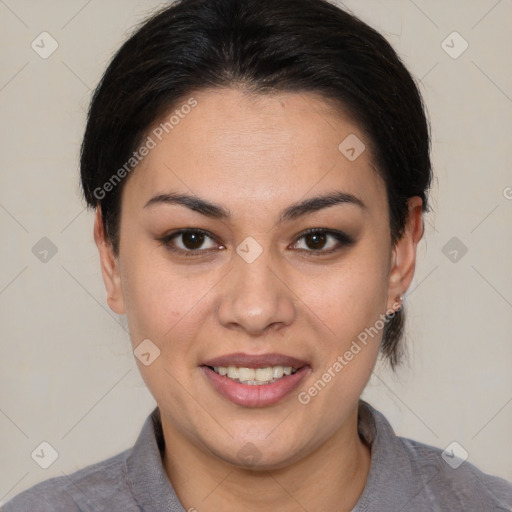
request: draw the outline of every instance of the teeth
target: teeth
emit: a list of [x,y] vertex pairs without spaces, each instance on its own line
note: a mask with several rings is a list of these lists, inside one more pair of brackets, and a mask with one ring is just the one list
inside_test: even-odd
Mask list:
[[275,379],[280,378],[282,377],[284,373],[284,369],[283,366],[274,366],[273,369],[273,376]]
[[237,367],[233,366],[223,367],[219,366],[213,368],[215,372],[221,375],[245,384],[256,385],[268,384],[285,376],[289,376],[297,371],[297,369],[290,366],[285,366],[285,367],[278,365],[278,366],[258,368]]
[[[244,381],[263,380],[267,380],[265,379],[255,379],[255,369],[251,368],[250,368],[240,367],[242,368],[238,368],[238,377],[239,381]],[[228,376],[230,377],[229,373]]]
[[250,380],[265,381],[269,381],[273,379],[273,368],[271,367],[266,367],[264,368],[259,368],[255,370],[255,378],[249,379],[239,379],[242,380]]
[[233,366],[229,366],[227,369],[227,376],[232,379],[238,379],[239,377],[239,372],[238,368]]

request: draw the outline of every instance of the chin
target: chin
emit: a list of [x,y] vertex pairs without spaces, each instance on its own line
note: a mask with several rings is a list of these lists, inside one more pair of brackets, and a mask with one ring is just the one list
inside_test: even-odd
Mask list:
[[289,436],[285,439],[273,439],[271,443],[268,439],[254,437],[252,440],[246,436],[244,440],[237,440],[229,439],[228,443],[220,445],[218,444],[208,443],[210,452],[217,458],[237,467],[255,471],[265,471],[281,469],[300,459],[305,453],[303,448],[299,448],[296,441],[292,442]]

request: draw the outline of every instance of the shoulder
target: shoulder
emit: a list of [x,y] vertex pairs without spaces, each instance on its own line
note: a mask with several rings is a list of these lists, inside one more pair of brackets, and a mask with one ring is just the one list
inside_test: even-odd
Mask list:
[[484,473],[468,461],[465,452],[460,445],[452,444],[445,450],[403,437],[397,436],[385,416],[366,402],[360,401],[358,428],[360,435],[371,447],[371,466],[366,486],[354,512],[381,512],[391,510],[423,512],[454,510],[466,510],[485,512],[512,511],[512,483],[501,478]]
[[457,456],[457,451],[450,448],[444,451],[439,448],[406,438],[396,437],[409,461],[410,467],[422,483],[423,487],[420,493],[427,501],[440,506],[444,504],[456,504],[476,510],[483,510],[510,511],[512,506],[512,483],[502,478],[485,473],[466,460]]
[[54,477],[37,484],[15,496],[1,508],[1,512],[73,512],[98,510],[121,511],[125,512],[139,510],[133,503],[127,477],[126,460],[132,450],[129,449],[112,457],[86,467],[68,475]]

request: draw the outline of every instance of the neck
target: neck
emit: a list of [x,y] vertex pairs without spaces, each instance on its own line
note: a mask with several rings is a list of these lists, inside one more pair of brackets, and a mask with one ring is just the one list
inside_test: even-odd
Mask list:
[[264,470],[240,468],[218,458],[192,444],[178,432],[163,421],[163,428],[166,445],[163,461],[168,478],[185,509],[206,512],[222,510],[226,512],[244,510],[248,512],[273,509],[286,512],[305,510],[328,510],[349,511],[354,507],[364,488],[370,467],[370,448],[360,440],[357,429],[357,406],[341,427],[321,445],[300,460],[280,469]]

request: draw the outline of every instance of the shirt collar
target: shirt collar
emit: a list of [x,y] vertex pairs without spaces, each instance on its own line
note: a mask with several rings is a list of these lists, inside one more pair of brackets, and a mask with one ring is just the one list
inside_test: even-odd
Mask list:
[[168,478],[163,465],[162,457],[165,447],[160,412],[157,406],[147,418],[140,434],[127,461],[128,479],[134,498],[145,512],[185,512]]
[[[384,415],[364,401],[360,399],[358,415],[358,427],[359,433],[363,440],[371,446],[371,458],[370,469],[364,490],[352,512],[368,512],[386,509],[401,510],[409,510],[407,507],[424,488],[426,483],[434,477],[439,474],[439,467],[434,464],[424,463],[421,469],[421,474],[418,473],[419,469],[411,458],[402,441],[395,433]],[[383,505],[383,496],[387,502]]]
[[352,512],[363,512],[369,510],[376,489],[382,489],[389,485],[395,493],[406,492],[405,488],[396,488],[397,483],[395,477],[387,471],[382,471],[382,465],[384,461],[388,462],[390,455],[393,456],[393,450],[395,446],[390,451],[386,445],[396,437],[391,426],[382,414],[377,411],[365,401],[360,400],[358,414],[358,430],[360,436],[366,444],[370,446],[371,452],[371,458],[370,469],[363,492]]
[[[371,459],[370,470],[364,490],[352,512],[366,512],[374,509],[376,496],[384,494],[395,496],[397,506],[413,499],[415,494],[421,491],[421,487],[411,486],[410,479],[401,475],[413,475],[414,469],[403,445],[384,416],[365,401],[359,400],[358,427],[360,436],[371,448]],[[168,478],[163,465],[162,458],[165,448],[160,412],[157,406],[147,418],[140,434],[127,460],[128,480],[135,499],[145,512],[185,512]],[[432,466],[432,476],[438,470]]]

